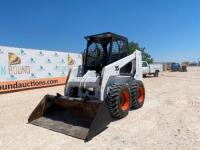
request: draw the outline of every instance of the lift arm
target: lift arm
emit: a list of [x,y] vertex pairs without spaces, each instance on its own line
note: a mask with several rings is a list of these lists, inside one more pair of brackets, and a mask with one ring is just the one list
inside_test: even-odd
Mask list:
[[[116,76],[120,75],[120,69],[130,62],[133,62],[135,60],[136,63],[135,68],[136,66],[135,70],[136,70],[134,78],[138,80],[141,80],[141,82],[143,78],[142,77],[142,63],[141,59],[142,61],[141,52],[137,50],[135,52],[130,55],[119,60],[115,62],[104,67],[102,71],[102,79],[101,88],[100,92],[101,92],[100,100],[103,101],[104,99],[104,95],[106,87],[108,81],[111,76]],[[132,70],[133,72],[133,69]]]

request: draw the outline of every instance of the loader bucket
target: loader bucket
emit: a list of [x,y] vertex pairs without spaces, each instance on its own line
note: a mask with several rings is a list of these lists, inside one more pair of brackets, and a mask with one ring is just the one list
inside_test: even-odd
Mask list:
[[28,123],[42,127],[61,133],[75,137],[87,141],[91,140],[93,137],[106,128],[108,124],[112,121],[112,116],[111,118],[110,113],[105,103],[105,102],[90,101],[70,100],[66,97],[62,96],[58,96],[46,95],[31,114],[28,120]]

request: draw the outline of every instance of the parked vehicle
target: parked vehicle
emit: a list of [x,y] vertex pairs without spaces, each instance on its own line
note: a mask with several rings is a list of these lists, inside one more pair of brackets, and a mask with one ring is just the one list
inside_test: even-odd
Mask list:
[[171,71],[176,72],[177,71],[181,71],[181,67],[179,63],[172,63],[171,67]]
[[182,65],[181,68],[181,72],[187,72],[187,66],[186,65]]
[[154,77],[158,77],[159,76],[159,72],[163,71],[162,70],[162,64],[148,64],[148,62],[144,61],[143,61],[142,65],[143,73],[144,78],[146,75],[154,75]]

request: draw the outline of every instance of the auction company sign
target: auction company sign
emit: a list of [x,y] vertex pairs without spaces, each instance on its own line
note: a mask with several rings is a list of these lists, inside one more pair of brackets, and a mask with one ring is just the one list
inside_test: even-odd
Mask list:
[[81,54],[74,53],[60,52],[50,51],[31,49],[19,48],[0,46],[0,93],[4,93],[7,92],[20,90],[34,88],[50,86],[59,85],[65,84],[66,79],[69,69],[75,66],[78,66],[82,64],[82,58]]

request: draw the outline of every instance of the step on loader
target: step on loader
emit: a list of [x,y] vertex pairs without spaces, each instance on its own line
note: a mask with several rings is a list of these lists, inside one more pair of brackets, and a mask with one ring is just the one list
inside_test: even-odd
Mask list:
[[64,91],[64,96],[58,94],[54,96],[52,95],[46,95],[34,110],[28,119],[28,123],[45,128],[74,137],[88,141],[92,139],[96,135],[105,129],[111,121],[123,118],[128,114],[130,109],[137,109],[143,106],[145,95],[145,89],[143,84],[142,69],[141,52],[137,50],[130,54],[127,47],[128,46],[128,42],[127,38],[110,32],[105,33],[99,34],[84,37],[87,41],[87,47],[83,55],[83,65],[72,68],[69,72]]

